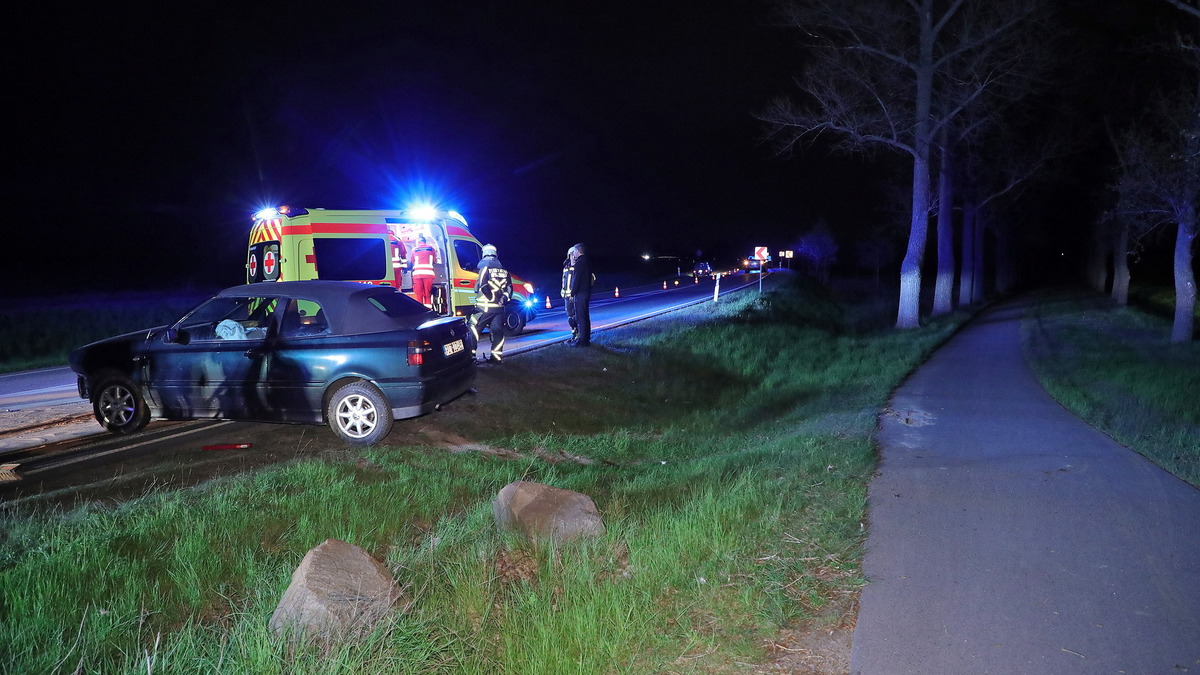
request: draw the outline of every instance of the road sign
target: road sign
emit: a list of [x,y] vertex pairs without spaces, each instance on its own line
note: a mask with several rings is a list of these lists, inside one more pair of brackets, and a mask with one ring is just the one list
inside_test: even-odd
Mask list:
[[765,261],[769,259],[768,248],[765,246],[760,246],[754,248],[754,258],[760,261]]

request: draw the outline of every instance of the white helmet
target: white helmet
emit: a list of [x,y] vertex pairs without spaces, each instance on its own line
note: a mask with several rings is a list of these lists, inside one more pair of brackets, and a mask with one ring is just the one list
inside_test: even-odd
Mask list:
[[495,246],[490,244],[482,246],[482,257],[495,257],[497,254],[497,250]]

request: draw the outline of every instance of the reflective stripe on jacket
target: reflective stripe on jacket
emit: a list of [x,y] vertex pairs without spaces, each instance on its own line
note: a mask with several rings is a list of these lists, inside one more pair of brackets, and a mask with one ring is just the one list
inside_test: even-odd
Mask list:
[[493,257],[487,257],[480,261],[478,269],[479,275],[476,286],[476,307],[485,310],[504,306],[512,296],[512,284],[510,275],[497,258]]
[[425,244],[417,247],[412,253],[413,267],[413,276],[421,277],[426,276],[430,277],[435,276],[434,267],[437,256],[437,251],[431,245]]

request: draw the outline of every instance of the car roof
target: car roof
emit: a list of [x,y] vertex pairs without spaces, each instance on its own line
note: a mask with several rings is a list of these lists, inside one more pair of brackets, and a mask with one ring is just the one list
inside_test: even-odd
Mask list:
[[[348,281],[331,281],[313,280],[305,281],[261,282],[226,288],[218,293],[217,297],[246,297],[253,296],[282,297],[315,302],[320,305],[331,331],[336,334],[349,334],[385,331],[417,325],[435,316],[433,312],[392,286],[380,286]],[[404,311],[402,316],[391,316],[368,302],[373,298],[380,299],[388,308],[400,303]]]

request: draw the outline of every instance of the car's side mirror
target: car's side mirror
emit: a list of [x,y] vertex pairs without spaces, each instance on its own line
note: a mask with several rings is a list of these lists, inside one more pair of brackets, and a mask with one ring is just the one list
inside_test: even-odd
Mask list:
[[189,341],[188,333],[185,329],[168,328],[164,334],[164,342],[186,345]]

